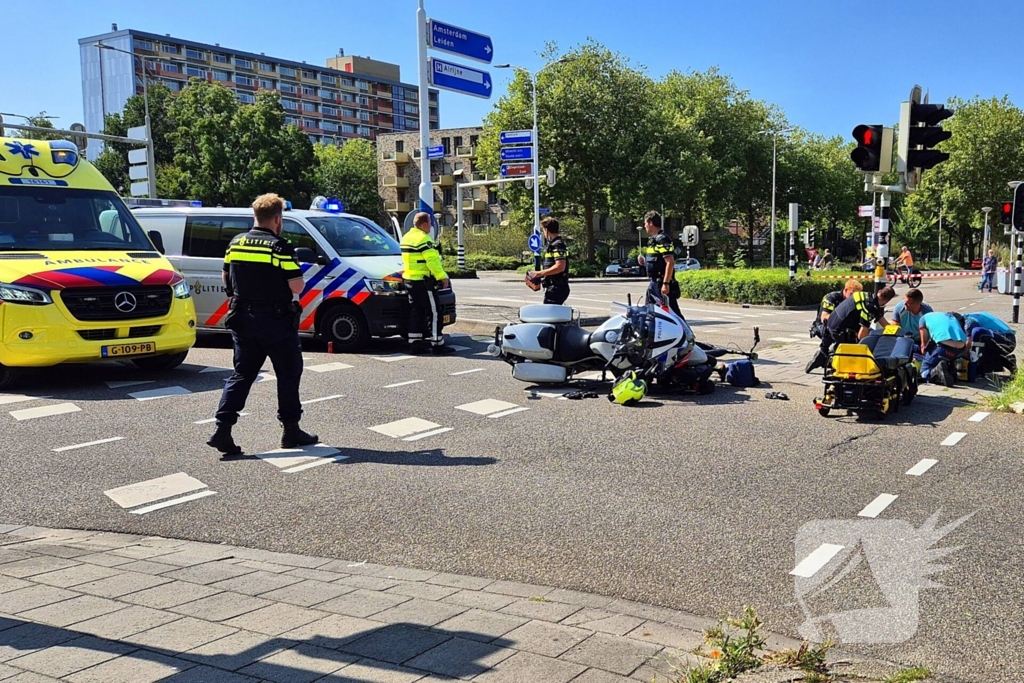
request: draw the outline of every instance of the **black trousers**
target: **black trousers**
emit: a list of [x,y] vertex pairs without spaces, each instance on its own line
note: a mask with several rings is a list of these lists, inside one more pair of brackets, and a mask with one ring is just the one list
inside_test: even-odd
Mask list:
[[543,304],[551,304],[560,305],[564,304],[570,293],[569,285],[567,280],[563,280],[559,282],[545,283],[545,290]]
[[828,362],[828,358],[830,354],[838,344],[845,343],[855,343],[857,339],[857,335],[855,331],[845,330],[835,331],[830,329],[827,325],[822,325],[822,338],[817,357],[821,366],[824,367]]
[[267,358],[271,360],[277,379],[276,385],[278,398],[278,419],[284,424],[298,423],[302,414],[299,392],[303,363],[300,340],[291,315],[286,314],[278,315],[271,312],[251,312],[240,310],[235,313],[240,318],[236,329],[231,331],[234,344],[234,372],[226,381],[216,416],[217,425],[235,425],[239,413],[244,407],[251,388]]
[[[681,318],[683,317],[678,305],[678,300],[680,297],[680,290],[678,282],[674,278],[669,285],[668,304],[671,310]],[[661,293],[662,285],[661,279],[656,280],[652,279],[649,283],[647,294],[648,302],[660,301],[666,297]]]
[[437,347],[443,343],[439,312],[434,283],[426,280],[420,280],[414,281],[406,280],[405,285],[408,292],[410,307],[408,329],[408,339],[410,343],[419,342],[425,339]]

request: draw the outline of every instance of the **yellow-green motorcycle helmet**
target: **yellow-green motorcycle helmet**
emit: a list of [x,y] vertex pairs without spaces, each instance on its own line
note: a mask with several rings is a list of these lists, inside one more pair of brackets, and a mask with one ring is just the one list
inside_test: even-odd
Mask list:
[[636,372],[629,372],[624,375],[613,385],[608,396],[609,401],[628,406],[633,405],[639,402],[645,397],[647,390],[647,385],[645,381],[638,378]]

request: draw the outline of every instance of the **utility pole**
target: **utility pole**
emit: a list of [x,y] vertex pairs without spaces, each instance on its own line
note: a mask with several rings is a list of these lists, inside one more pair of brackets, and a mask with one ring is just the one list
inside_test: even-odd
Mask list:
[[433,190],[431,184],[429,150],[429,88],[430,80],[427,37],[428,28],[424,0],[420,0],[417,12],[418,60],[419,74],[419,117],[421,162],[420,166],[421,178],[419,186],[419,206],[418,211],[427,213],[431,217],[432,231],[432,238],[438,238],[438,229],[433,210]]

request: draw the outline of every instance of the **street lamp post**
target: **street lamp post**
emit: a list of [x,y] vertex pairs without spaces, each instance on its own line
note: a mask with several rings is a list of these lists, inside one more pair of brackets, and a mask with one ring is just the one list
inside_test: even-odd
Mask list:
[[772,183],[771,229],[770,248],[770,266],[774,269],[775,261],[775,239],[776,217],[776,172],[777,140],[779,135],[792,132],[793,128],[775,131],[771,130],[757,131],[760,135],[772,135],[773,141]]
[[[533,175],[534,222],[533,233],[540,236],[540,218],[539,175],[540,165],[539,142],[537,97],[537,76],[548,67],[570,61],[570,57],[563,57],[546,64],[533,72],[523,67],[506,63],[493,67],[504,69],[508,68],[517,69],[525,72],[530,76],[532,91],[532,114],[533,120],[532,133],[534,150]],[[540,269],[540,255],[536,254],[534,260],[536,269]]]
[[[60,118],[59,116],[44,115],[32,117],[20,114],[4,112],[0,112],[0,117],[5,116],[11,116],[23,119],[25,120],[27,124],[32,125],[32,119],[38,119],[40,118],[50,120]],[[1,137],[4,133],[2,126],[0,126],[0,135]]]
[[156,182],[155,153],[148,97],[148,80],[146,69],[145,60],[132,52],[97,42],[97,48],[101,50],[108,50],[130,55],[135,59],[139,59],[142,67],[142,72],[145,124],[146,134],[148,190],[149,197],[153,199],[157,198]]
[[981,209],[984,214],[985,220],[983,239],[982,259],[987,253],[990,236],[989,219],[989,214],[993,209],[987,206]]

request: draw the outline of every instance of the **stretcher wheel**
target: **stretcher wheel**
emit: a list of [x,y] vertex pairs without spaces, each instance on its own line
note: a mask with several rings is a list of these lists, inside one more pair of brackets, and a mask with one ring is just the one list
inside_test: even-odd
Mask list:
[[817,408],[818,413],[823,417],[827,418],[830,414],[831,410],[829,407],[824,407]]

